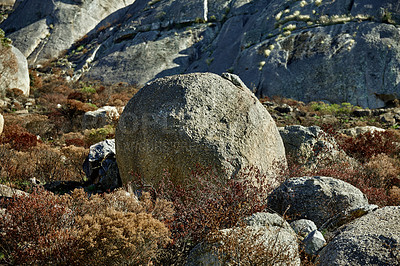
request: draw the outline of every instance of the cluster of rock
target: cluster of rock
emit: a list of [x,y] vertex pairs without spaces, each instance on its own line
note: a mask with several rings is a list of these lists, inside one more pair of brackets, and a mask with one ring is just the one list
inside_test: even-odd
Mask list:
[[[305,164],[326,159],[315,153],[318,148],[332,150],[326,156],[336,157],[340,155],[337,144],[317,127],[292,126],[278,129],[265,108],[237,76],[227,73],[221,76],[209,73],[199,73],[173,76],[159,79],[146,85],[129,102],[119,120],[116,139],[103,141],[90,147],[90,152],[84,164],[84,170],[88,178],[87,185],[96,186],[95,192],[105,191],[128,184],[133,178],[132,174],[140,174],[147,183],[158,181],[154,177],[162,175],[165,168],[170,172],[174,182],[181,182],[199,162],[208,167],[210,162],[223,179],[233,178],[247,167],[255,165],[269,184],[276,185],[277,161],[284,167],[286,163],[285,146],[288,152],[304,159]],[[264,254],[275,254],[281,261],[274,261],[274,265],[300,265],[299,249],[304,249],[306,253],[315,256],[319,265],[395,265],[398,261],[400,237],[399,223],[400,207],[387,207],[379,209],[377,205],[370,205],[365,195],[357,188],[333,177],[307,176],[289,179],[275,188],[268,198],[268,206],[273,213],[256,213],[245,219],[243,225],[225,229],[220,232],[222,239],[236,238],[239,245],[255,239],[255,248],[265,247]],[[187,259],[187,265],[222,265],[233,259],[218,251],[223,242],[211,243],[203,242],[194,248]],[[376,128],[356,128],[343,133],[358,134],[364,130],[381,130]],[[99,117],[107,117],[106,107]],[[290,225],[283,218],[283,214],[289,218]]]

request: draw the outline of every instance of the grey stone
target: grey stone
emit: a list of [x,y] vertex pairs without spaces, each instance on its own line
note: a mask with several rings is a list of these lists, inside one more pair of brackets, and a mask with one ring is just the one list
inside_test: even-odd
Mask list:
[[291,229],[290,225],[279,215],[276,213],[257,212],[259,213],[255,213],[250,216],[245,218],[244,221],[246,225],[251,226],[270,226],[281,227],[285,229]]
[[311,220],[316,224],[318,228],[335,217],[349,210],[363,206],[368,205],[368,201],[365,195],[357,188],[341,180],[330,177],[302,177],[289,179],[282,184],[271,193],[268,198],[269,207],[280,214],[284,213],[292,217],[307,219]]
[[7,89],[17,89],[21,90],[24,95],[28,97],[30,90],[30,82],[27,61],[25,57],[21,53],[18,49],[11,45],[8,48],[0,44],[0,52],[2,55],[0,58],[0,68],[1,72],[0,81],[0,97],[4,98]]
[[364,126],[362,127],[356,127],[347,129],[343,129],[339,131],[339,132],[349,136],[352,137],[356,137],[362,134],[369,133],[379,132],[383,132],[386,130],[384,129],[372,126]]
[[261,173],[265,175],[266,181],[274,183],[280,165],[286,165],[283,143],[275,124],[270,115],[253,94],[247,89],[240,89],[229,81],[217,75],[209,73],[195,73],[191,74],[172,76],[158,79],[146,85],[130,100],[120,118],[116,132],[116,146],[118,163],[123,183],[129,182],[131,173],[139,174],[147,183],[151,180],[157,182],[165,170],[169,171],[175,181],[182,182],[198,164],[204,167],[211,167],[224,178],[230,178],[248,167],[253,166],[259,169]]
[[23,191],[0,184],[0,196],[2,197],[6,197],[11,198],[15,196],[19,197],[20,196],[25,196],[29,195],[29,194]]
[[341,161],[339,160],[351,161],[346,154],[342,151],[340,149],[333,137],[327,134],[317,126],[306,127],[299,125],[293,125],[291,126],[279,127],[278,129],[284,143],[287,155],[292,157],[298,163],[313,169],[321,166],[326,163],[331,163],[336,160]]
[[121,180],[117,164],[115,157],[115,139],[107,139],[107,140],[100,142],[90,146],[89,153],[83,165],[83,169],[88,179],[92,183],[99,184],[105,192],[107,189],[112,190],[121,186]]
[[380,114],[379,118],[381,122],[386,123],[392,125],[396,123],[396,120],[393,113],[386,113],[381,115]]
[[296,220],[290,223],[290,225],[295,232],[300,236],[304,238],[305,237],[310,233],[313,231],[317,230],[317,228],[314,222],[310,220],[304,219],[298,219],[300,220]]
[[305,252],[308,254],[313,255],[317,255],[319,251],[320,250],[325,246],[326,242],[325,238],[324,237],[320,231],[316,230],[314,230],[314,231],[308,234],[303,241],[305,248]]
[[370,213],[360,218],[355,220],[351,223],[342,227],[336,232],[336,236],[319,252],[318,265],[399,265],[400,225],[399,221],[400,217],[400,206],[394,206],[392,207],[385,207]]
[[82,128],[85,129],[100,128],[113,123],[118,120],[119,116],[118,110],[116,107],[112,106],[104,106],[94,111],[89,111],[84,114],[82,121]]
[[111,18],[111,22],[114,18],[110,14],[131,4],[136,0],[119,1],[115,0],[103,0],[71,2],[60,0],[26,0],[17,6],[16,10],[0,26],[7,32],[9,37],[13,40],[16,47],[20,49],[27,58],[31,66],[42,63],[50,59],[56,58],[65,50],[70,48],[72,44],[90,31],[105,18]]

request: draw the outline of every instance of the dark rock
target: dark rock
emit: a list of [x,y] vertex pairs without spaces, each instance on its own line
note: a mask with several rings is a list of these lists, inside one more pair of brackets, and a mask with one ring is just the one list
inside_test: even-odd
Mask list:
[[353,115],[357,117],[361,117],[370,116],[372,115],[372,111],[369,109],[357,109],[353,111]]
[[103,191],[112,190],[121,186],[122,185],[117,164],[115,157],[115,139],[108,139],[98,143],[91,146],[90,149],[89,154],[85,161],[83,165],[83,169],[88,179],[88,183],[97,184]]

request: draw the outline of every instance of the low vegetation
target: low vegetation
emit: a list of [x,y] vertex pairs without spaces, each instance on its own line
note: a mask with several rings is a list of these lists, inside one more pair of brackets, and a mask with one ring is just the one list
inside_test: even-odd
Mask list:
[[[97,82],[87,83],[68,81],[62,70],[46,66],[39,70],[31,70],[32,95],[28,98],[13,91],[8,92],[18,103],[3,108],[6,123],[0,139],[0,183],[30,192],[30,196],[15,197],[11,199],[2,199],[1,206],[7,210],[0,217],[0,260],[6,264],[83,264],[178,265],[183,264],[191,248],[204,241],[211,243],[227,242],[222,253],[228,254],[232,261],[243,259],[236,255],[244,253],[232,253],[235,249],[251,255],[248,259],[249,265],[274,258],[274,263],[286,260],[283,253],[275,254],[273,250],[265,250],[256,245],[250,250],[243,244],[253,239],[238,242],[239,235],[225,240],[220,230],[242,225],[241,220],[254,213],[267,210],[266,197],[273,188],[256,169],[248,169],[238,179],[223,181],[210,169],[199,166],[183,185],[175,185],[170,181],[168,172],[160,185],[144,184],[138,176],[134,184],[141,190],[139,199],[123,190],[97,195],[90,195],[81,189],[60,195],[51,193],[34,184],[44,184],[59,180],[85,182],[82,166],[90,145],[114,136],[115,125],[83,131],[80,124],[84,113],[106,105],[123,107],[138,89],[121,83],[106,87]],[[396,129],[350,137],[339,133],[340,129],[363,125],[371,125],[389,128],[386,124],[370,117],[357,117],[352,114],[358,107],[347,103],[331,105],[322,102],[304,103],[289,99],[275,97],[262,99],[279,126],[294,124],[321,126],[354,161],[338,161],[326,162],[311,170],[289,156],[289,167],[282,172],[279,182],[291,177],[307,175],[321,175],[339,178],[354,185],[367,195],[370,202],[380,205],[400,205],[400,161],[398,156],[400,149],[400,135]],[[281,114],[267,103],[272,102],[274,106],[289,106],[294,111]],[[311,264],[312,258],[302,254],[303,264]],[[35,105],[25,105],[34,98]],[[22,112],[28,108],[29,114]],[[243,181],[250,178],[254,182]]]

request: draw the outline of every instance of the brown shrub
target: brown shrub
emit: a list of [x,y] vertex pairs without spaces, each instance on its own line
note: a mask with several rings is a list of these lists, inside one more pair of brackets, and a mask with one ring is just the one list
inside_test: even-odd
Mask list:
[[68,209],[65,205],[63,199],[41,189],[38,189],[28,196],[14,197],[12,201],[8,201],[5,215],[0,215],[0,231],[2,235],[0,242],[0,246],[1,250],[4,255],[3,261],[13,265],[28,264],[42,265],[59,264],[65,264],[72,255],[73,246],[75,238],[72,233],[71,229],[72,219]]
[[379,154],[375,155],[364,165],[366,170],[369,174],[369,178],[374,180],[371,180],[374,186],[380,188],[388,188],[390,184],[392,179],[397,177],[400,173],[400,169],[398,161],[396,159],[392,158],[385,154]]
[[[182,259],[185,258],[189,251],[193,246],[207,238],[211,234],[217,232],[221,229],[230,228],[236,226],[241,219],[257,212],[265,210],[266,206],[266,197],[273,187],[261,173],[256,169],[250,168],[244,171],[237,179],[223,180],[216,175],[211,169],[198,166],[192,173],[183,184],[174,184],[171,179],[168,173],[165,178],[155,190],[151,189],[156,196],[167,200],[173,202],[175,211],[174,217],[166,221],[171,231],[174,243],[161,252],[159,256],[158,264],[166,265],[183,263]],[[137,180],[136,186],[148,189],[150,184],[143,184],[139,176]]]
[[170,217],[172,212],[172,204],[165,201],[151,201],[148,194],[144,194],[140,201],[122,190],[118,190],[110,194],[89,196],[82,190],[76,190],[70,195],[58,196],[38,188],[31,195],[18,198],[14,197],[12,201],[2,202],[6,209],[6,214],[0,217],[0,232],[2,236],[0,240],[0,248],[4,255],[3,262],[10,264],[61,265],[79,265],[83,264],[94,265],[149,264],[159,248],[169,242],[169,231],[162,222],[154,218],[152,213],[156,210],[161,210],[162,216]]

